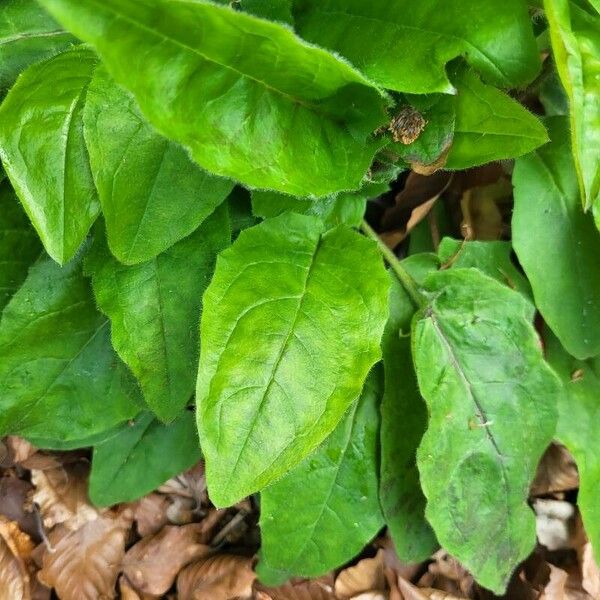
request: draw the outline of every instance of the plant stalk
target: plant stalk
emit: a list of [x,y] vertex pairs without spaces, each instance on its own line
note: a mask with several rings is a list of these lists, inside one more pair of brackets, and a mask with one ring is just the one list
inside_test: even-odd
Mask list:
[[426,304],[426,300],[422,293],[419,291],[417,283],[404,267],[400,261],[364,219],[361,224],[360,228],[365,234],[376,242],[379,250],[400,282],[406,292],[417,308],[421,308]]

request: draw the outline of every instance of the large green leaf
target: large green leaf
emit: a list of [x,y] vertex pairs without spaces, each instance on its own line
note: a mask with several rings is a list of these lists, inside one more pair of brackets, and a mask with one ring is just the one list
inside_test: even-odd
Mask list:
[[366,209],[366,197],[358,192],[354,193],[342,193],[322,198],[315,199],[284,195],[276,192],[260,191],[253,191],[252,196],[252,210],[254,215],[264,218],[271,218],[290,211],[300,214],[313,215],[318,217],[329,227],[345,224],[356,227],[362,222]]
[[257,571],[263,582],[268,583],[268,574],[272,569],[285,572],[290,576],[315,577],[340,566],[358,554],[384,525],[378,498],[378,445],[379,423],[378,406],[381,393],[381,372],[376,368],[367,379],[360,399],[351,406],[333,432],[317,449],[281,479],[261,492],[261,556],[269,567],[262,573],[262,561]]
[[205,294],[201,328],[201,349],[197,391],[199,436],[205,457],[210,497],[217,506],[229,505],[271,483],[313,451],[335,427],[346,410],[359,395],[368,372],[380,355],[379,343],[387,315],[388,278],[374,243],[343,226],[322,233],[324,226],[318,218],[287,213],[242,232],[234,244],[219,256],[215,275]]
[[138,394],[131,377],[112,349],[108,321],[96,309],[89,283],[82,275],[80,260],[73,260],[62,268],[45,256],[30,269],[27,279],[5,308],[0,323],[0,434],[9,433],[68,442],[100,433],[134,416],[140,411]]
[[572,147],[581,195],[586,209],[594,204],[598,222],[600,223],[600,162],[597,158],[600,154],[600,14],[587,11],[570,0],[543,0],[549,24],[553,52],[558,72],[569,98],[571,125]]
[[230,232],[227,210],[223,207],[219,209],[196,231],[150,261],[132,266],[122,265],[110,254],[103,236],[97,236],[85,266],[92,275],[93,289],[100,308],[111,320],[113,345],[139,381],[147,404],[162,421],[169,421],[175,418],[189,401],[194,389],[198,350],[198,333],[202,295],[211,278],[217,253],[230,243]]
[[132,423],[125,427],[116,435],[94,447],[89,487],[90,498],[95,505],[106,506],[136,500],[153,490],[172,477],[186,470],[200,460],[201,456],[193,412],[185,411],[172,424],[165,425],[156,420],[150,413],[143,413]]
[[212,176],[193,163],[183,148],[159,135],[142,117],[133,97],[115,84],[104,68],[97,68],[89,88],[84,113],[84,132],[90,156],[90,161],[106,225],[108,243],[114,255],[123,263],[132,264],[149,260],[192,232],[227,196],[233,187],[233,182]]
[[517,160],[513,176],[515,203],[512,222],[513,244],[520,261],[532,285],[536,304],[547,322],[569,352],[578,358],[583,359],[600,353],[600,235],[594,225],[592,217],[583,213],[579,199],[577,180],[570,153],[568,123],[565,117],[555,117],[547,121],[553,142],[532,154]]
[[531,298],[532,294],[531,287],[526,278],[511,259],[512,247],[510,242],[498,241],[472,241],[458,240],[446,237],[441,242],[438,249],[438,256],[441,263],[444,267],[461,268],[468,268],[475,267],[487,275]]
[[451,269],[430,274],[423,287],[431,296],[430,304],[417,313],[413,323],[413,351],[420,390],[429,407],[429,425],[417,454],[422,487],[427,499],[426,515],[443,547],[469,569],[479,583],[498,594],[503,594],[514,569],[531,551],[535,544],[535,518],[527,503],[529,486],[535,474],[538,461],[553,437],[556,423],[556,403],[560,387],[557,378],[543,360],[540,342],[531,322],[534,314],[534,306],[519,293],[474,269]]
[[512,158],[528,153],[548,141],[547,133],[541,122],[516,101],[500,90],[482,82],[474,71],[460,68],[453,79],[458,91],[456,103],[456,117],[454,138],[445,166],[450,169],[462,169],[498,160]]
[[199,164],[212,172],[237,179],[248,186],[272,189],[296,195],[325,195],[333,192],[358,188],[381,142],[368,137],[385,120],[383,96],[363,75],[333,55],[301,40],[288,27],[208,2],[173,2],[166,0],[39,0],[58,20],[82,39],[93,44],[116,81],[133,92],[146,118],[164,135],[186,146]]
[[[425,498],[421,490],[416,460],[416,452],[427,425],[427,413],[425,404],[419,392],[412,360],[410,334],[411,320],[415,311],[413,302],[395,277],[391,275],[390,304],[390,314],[382,340],[382,348],[385,379],[384,391],[381,407],[381,470],[380,499],[386,523],[400,559],[409,563],[420,562],[430,556],[437,549],[437,540],[429,524],[425,519]],[[424,264],[426,273],[437,267],[434,255],[417,255],[402,262],[414,277],[417,265]]]
[[579,473],[580,483],[577,501],[584,523],[586,534],[592,543],[596,557],[600,556],[600,504],[598,500],[598,481],[600,481],[600,440],[597,427],[600,420],[600,362],[598,358],[583,362],[569,356],[554,336],[550,334],[545,337],[548,360],[563,382],[563,392],[559,397],[558,407],[559,411],[557,437],[569,450],[575,458]]
[[62,29],[39,5],[35,0],[3,0],[0,12],[0,95],[4,93],[14,82],[21,71],[33,63],[48,58],[66,48],[77,40],[72,35]]
[[442,10],[437,0],[370,0],[294,0],[294,16],[297,29],[304,38],[341,53],[382,86],[399,91],[417,93],[441,92],[450,93],[454,90],[445,71],[446,63],[459,56],[464,56],[483,73],[487,80],[502,86],[519,86],[533,79],[539,68],[539,58],[525,2],[518,0],[446,0]]
[[10,91],[0,108],[0,154],[5,169],[26,211],[50,256],[61,264],[72,258],[85,238],[100,209],[93,181],[83,135],[82,115],[87,90],[98,60],[89,49],[76,47],[46,61],[29,67]]
[[0,313],[11,297],[18,289],[26,277],[29,268],[41,254],[42,249],[38,239],[9,184],[3,181],[0,185]]

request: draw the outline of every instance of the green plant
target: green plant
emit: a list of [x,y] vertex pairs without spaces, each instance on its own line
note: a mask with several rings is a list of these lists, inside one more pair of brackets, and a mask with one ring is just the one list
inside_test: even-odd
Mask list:
[[[350,560],[386,524],[403,561],[422,561],[440,545],[464,563],[483,586],[502,594],[515,568],[535,546],[535,520],[526,500],[538,461],[553,437],[565,443],[581,465],[580,509],[593,546],[600,549],[600,529],[593,489],[600,477],[593,423],[598,411],[600,336],[600,224],[600,10],[597,0],[544,0],[543,11],[520,0],[421,0],[238,0],[231,5],[199,0],[8,0],[0,10],[0,154],[6,177],[0,188],[0,434],[19,434],[46,448],[94,447],[90,493],[96,504],[107,505],[137,498],[198,460],[193,404],[212,502],[223,507],[260,491],[263,540],[259,572],[266,581],[319,574]],[[415,252],[401,261],[364,219],[367,200],[383,194],[402,171],[457,170],[513,158],[514,203],[512,245],[525,274],[511,261],[511,242],[463,242],[444,239],[437,252]],[[546,357],[533,321],[536,308],[545,320]],[[546,119],[538,118],[514,98],[528,100]],[[550,43],[554,59],[539,60]]]

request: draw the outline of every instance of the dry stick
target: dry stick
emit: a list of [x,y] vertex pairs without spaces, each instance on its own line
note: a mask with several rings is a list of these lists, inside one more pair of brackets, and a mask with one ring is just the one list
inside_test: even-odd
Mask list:
[[368,224],[364,219],[361,224],[361,229],[365,234],[376,242],[379,250],[395,274],[405,290],[417,308],[423,307],[426,303],[426,299],[419,290],[417,284],[413,278],[404,267],[395,255],[380,238],[377,234]]

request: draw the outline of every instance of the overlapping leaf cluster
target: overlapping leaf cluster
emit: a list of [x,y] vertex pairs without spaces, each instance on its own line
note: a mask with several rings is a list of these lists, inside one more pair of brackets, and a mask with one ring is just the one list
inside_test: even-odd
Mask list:
[[[99,505],[137,498],[198,459],[201,446],[212,502],[221,507],[261,491],[263,546],[259,569],[265,581],[320,574],[349,560],[386,524],[404,561],[420,561],[441,545],[462,561],[482,584],[499,594],[535,542],[534,519],[526,500],[539,458],[555,435],[581,460],[581,509],[593,543],[600,544],[592,489],[598,480],[592,424],[599,385],[594,362],[600,353],[600,238],[591,215],[600,216],[600,16],[596,0],[546,0],[543,13],[520,0],[446,1],[371,0],[236,0],[8,0],[0,9],[0,155],[7,178],[0,186],[0,434],[18,434],[49,448],[94,447],[90,494]],[[399,262],[364,221],[367,200],[383,193],[402,170],[457,170],[515,157],[513,245],[527,278],[511,263],[511,244],[444,241],[437,254],[419,253]],[[518,101],[549,78],[539,59],[548,35],[569,108],[541,92],[547,119],[543,122]],[[533,320],[537,307],[549,327],[547,364]]]

